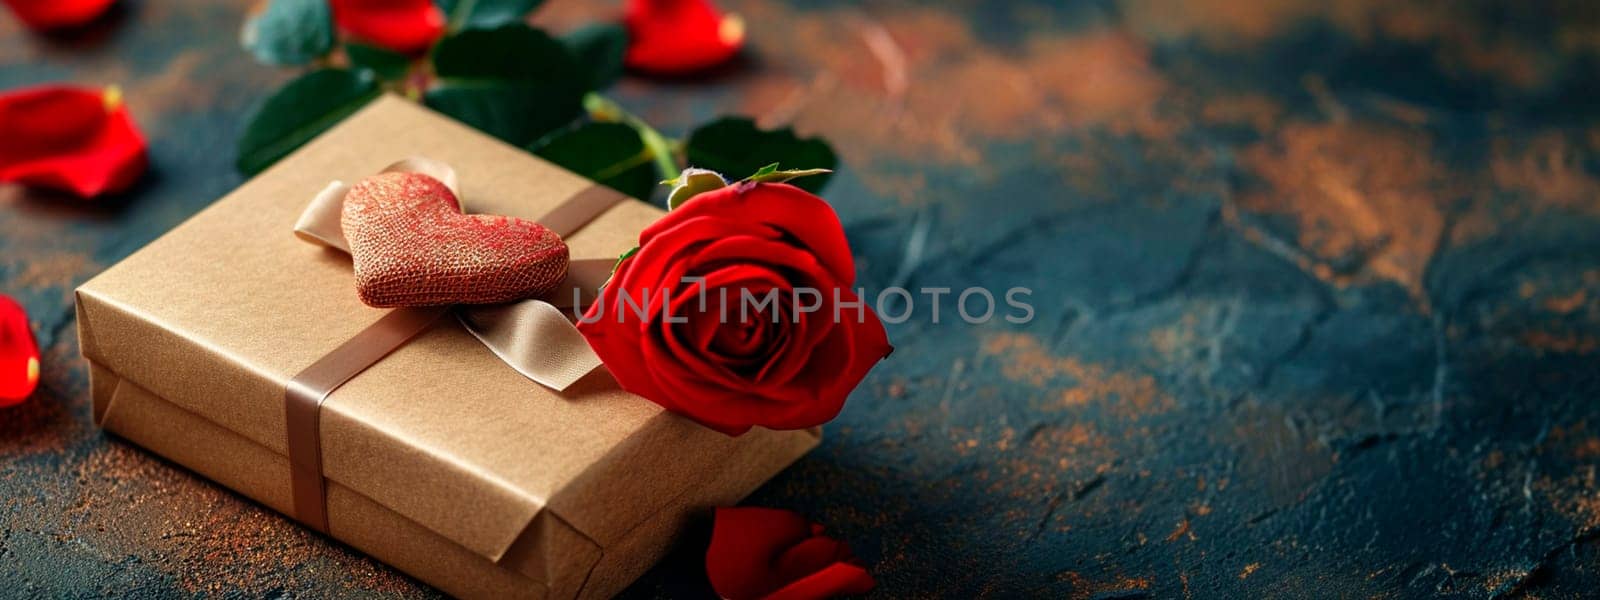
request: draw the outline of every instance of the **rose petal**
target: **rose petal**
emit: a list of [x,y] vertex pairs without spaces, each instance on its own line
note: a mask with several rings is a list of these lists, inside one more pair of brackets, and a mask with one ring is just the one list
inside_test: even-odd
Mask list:
[[[662,403],[664,398],[643,394],[628,387],[646,379],[639,374],[640,339],[644,332],[636,308],[642,305],[648,311],[648,303],[662,295],[662,272],[688,250],[660,244],[641,249],[632,256],[621,262],[577,326],[624,388]],[[615,362],[607,355],[616,357]]]
[[706,558],[707,573],[714,589],[724,598],[735,600],[761,597],[789,582],[779,580],[775,564],[782,552],[810,536],[810,524],[798,514],[785,510],[750,507],[725,507],[715,509],[712,535]]
[[[649,239],[645,247],[654,250],[659,248],[676,249],[669,254],[661,251],[652,252],[639,266],[640,273],[663,273],[657,287],[674,290],[688,276],[706,277],[705,269],[742,262],[771,266],[788,274],[781,278],[779,305],[787,309],[793,301],[792,288],[799,286],[828,290],[834,286],[813,255],[778,239],[785,237],[782,231],[764,224],[736,221],[713,214],[680,220],[675,226],[663,231],[648,231]],[[764,367],[755,381],[730,376],[723,378],[732,389],[742,389],[767,381],[777,366],[784,365],[772,379],[781,383],[802,367],[810,351],[826,328],[807,328],[802,318],[793,328],[795,343],[785,338],[785,352]],[[663,313],[669,295],[656,292],[651,297],[649,315],[656,318]],[[676,305],[668,312],[676,316],[687,314],[680,304],[699,301],[694,295],[681,293],[671,299]],[[680,361],[694,361],[696,356],[675,348]],[[754,292],[763,295],[770,285]],[[738,293],[729,296],[737,301]],[[633,287],[631,280],[624,287]]]
[[0,94],[0,181],[69,192],[84,198],[123,191],[135,182],[147,165],[145,143],[114,88],[105,91],[63,86],[41,86]]
[[624,60],[626,67],[639,71],[668,75],[684,74],[702,70],[721,64],[735,55],[744,43],[744,23],[737,15],[723,15],[707,0],[628,0],[625,8],[624,21],[629,31],[629,44]]
[[[819,371],[797,374],[793,381],[813,384],[819,399],[812,414],[797,417],[802,423],[820,418],[823,423],[837,415],[847,397],[860,383],[874,366],[893,352],[893,346],[888,342],[886,329],[871,307],[863,307],[865,318],[858,320],[853,316],[853,311],[845,312],[842,319],[836,323],[830,335],[846,336],[834,344],[824,341],[818,347],[847,350],[852,354],[839,370]],[[851,292],[846,301],[856,298]]]
[[[712,381],[688,369],[666,367],[645,369],[642,377],[653,382],[655,388],[669,392],[672,404],[662,405],[707,427],[731,436],[739,436],[762,422],[768,410],[760,397],[747,394],[730,394],[726,385]],[[673,365],[678,360],[667,344],[658,339],[651,338],[641,345],[644,365]],[[639,393],[623,384],[624,390]]]
[[[617,286],[607,285],[577,324],[579,330],[599,358],[624,390],[646,398],[669,410],[679,411],[673,397],[659,389],[649,376],[637,376],[644,363],[639,330],[617,322],[615,316],[618,312]],[[623,261],[624,268],[631,261]],[[613,275],[613,284],[618,276]]]
[[447,18],[432,0],[332,0],[334,19],[339,28],[353,38],[403,54],[419,54],[429,48],[443,34]]
[[810,528],[812,536],[789,548],[779,555],[775,565],[780,576],[787,580],[794,581],[821,570],[834,563],[849,561],[853,558],[847,545],[837,540],[824,536],[820,527],[814,525]]
[[889,343],[883,325],[870,308],[865,308],[868,317],[858,322],[851,311],[828,331],[828,338],[816,345],[820,350],[810,353],[814,358],[782,388],[763,388],[762,393],[776,397],[798,397],[808,399],[803,402],[785,402],[788,412],[764,414],[763,426],[775,429],[791,429],[808,427],[829,421],[838,415],[849,395],[877,362],[891,353],[893,348]]
[[[657,336],[647,335],[641,345],[644,364],[657,366],[646,370],[643,375],[654,382],[655,388],[666,392],[676,399],[671,410],[695,420],[705,426],[732,436],[741,435],[756,425],[777,429],[799,429],[820,424],[837,412],[843,400],[817,399],[811,389],[800,386],[788,386],[774,390],[754,387],[732,387],[695,369],[669,367],[680,362],[678,351]],[[821,420],[806,422],[819,412],[828,414]]]
[[[660,355],[674,357],[682,369],[653,369],[652,374],[659,387],[682,394],[691,394],[695,401],[679,411],[704,423],[728,421],[734,423],[724,429],[741,429],[750,424],[765,425],[769,415],[780,415],[790,410],[767,405],[776,401],[805,402],[810,397],[784,397],[766,393],[767,375],[777,357],[789,356],[795,329],[804,327],[804,323],[793,323],[779,310],[780,322],[771,323],[772,316],[749,316],[761,322],[757,325],[777,332],[762,340],[758,354],[746,357],[728,357],[708,347],[711,340],[723,332],[741,328],[737,292],[729,293],[726,323],[722,313],[720,296],[713,293],[707,300],[707,311],[698,311],[699,300],[691,287],[686,296],[673,301],[675,315],[688,315],[683,323],[672,324],[645,338],[649,344],[658,339],[664,342]],[[770,289],[786,296],[788,289],[780,275],[772,270],[752,265],[734,265],[707,275],[706,282],[713,290],[750,289],[758,298]],[[727,390],[740,390],[736,395]]]
[[738,264],[706,274],[707,295],[711,298],[705,318],[691,320],[696,346],[706,353],[740,365],[742,375],[759,385],[771,367],[771,360],[792,338],[795,325],[780,301],[768,306],[761,305],[763,298],[775,295],[780,297],[789,292],[789,286],[779,273],[766,266]]
[[842,543],[820,535],[820,530],[798,514],[784,510],[750,507],[716,508],[711,542],[706,553],[707,576],[718,595],[729,600],[741,600],[761,598],[817,599],[839,594],[864,593],[874,585],[872,578],[860,566],[830,559],[849,554]]
[[106,12],[116,0],[4,0],[16,16],[29,28],[38,31],[54,30],[79,26],[87,24]]
[[814,600],[833,597],[864,594],[876,586],[876,582],[864,568],[850,563],[834,563],[823,569],[809,575],[763,597],[763,600]]
[[29,324],[28,316],[22,306],[8,296],[0,295],[0,407],[15,405],[27,399],[35,389],[39,378],[39,352]]
[[[656,368],[647,370],[657,388],[694,401],[677,403],[678,411],[706,425],[731,434],[743,433],[751,424],[792,429],[816,425],[823,421],[797,424],[820,413],[825,421],[837,413],[844,398],[819,398],[814,384],[773,386],[765,379],[775,366],[783,364],[783,380],[775,377],[771,380],[783,385],[789,375],[802,368],[813,368],[820,372],[847,372],[846,363],[855,355],[850,350],[822,353],[813,357],[809,347],[799,348],[791,338],[808,339],[817,336],[807,335],[808,319],[783,324],[793,329],[781,341],[783,345],[769,364],[753,379],[711,360],[673,331],[674,326],[660,322],[646,329],[639,342],[644,351],[646,364],[671,365],[678,368]],[[750,265],[735,265],[729,269],[708,274],[706,282],[714,287],[730,284],[740,278],[777,280],[780,292],[779,306],[792,301],[790,288],[776,272]],[[690,314],[689,305],[698,304],[699,300],[691,291],[672,299],[674,316]],[[678,327],[693,327],[694,322],[674,325]],[[720,315],[707,315],[720,321]],[[826,334],[829,328],[816,328]]]
[[[751,295],[764,294],[767,290],[788,288],[782,275],[765,265],[753,264],[732,264],[702,276],[703,280],[675,291],[669,307],[670,314],[684,319],[687,323],[669,324],[680,336],[676,336],[686,352],[694,352],[693,358],[749,361],[760,356],[770,338],[761,335],[780,332],[787,324],[773,322],[773,316],[753,313],[751,307],[741,305],[740,291],[748,290]],[[742,331],[753,332],[749,339],[737,339]],[[730,348],[737,343],[738,349]]]
[[[706,244],[691,258],[694,264],[723,264],[738,261],[755,261],[784,270],[788,275],[788,283],[780,302],[789,312],[790,320],[797,323],[795,343],[787,354],[763,372],[762,380],[770,379],[781,383],[791,378],[811,355],[819,340],[831,328],[825,327],[810,327],[806,325],[814,315],[831,321],[833,310],[832,290],[838,287],[831,274],[820,265],[815,255],[795,247],[791,243],[740,236],[734,236]],[[809,304],[815,299],[809,297],[797,301],[792,290],[799,288],[815,290],[824,296],[820,299],[821,306],[813,314],[794,312],[800,301]],[[841,290],[841,298],[849,291]]]
[[738,184],[700,194],[646,228],[640,235],[640,246],[648,245],[653,238],[691,219],[712,215],[736,215],[742,219],[777,229],[793,237],[796,246],[815,255],[817,261],[843,285],[850,286],[855,282],[855,267],[842,226],[831,206],[819,198],[799,188],[786,184],[761,183],[757,184]]

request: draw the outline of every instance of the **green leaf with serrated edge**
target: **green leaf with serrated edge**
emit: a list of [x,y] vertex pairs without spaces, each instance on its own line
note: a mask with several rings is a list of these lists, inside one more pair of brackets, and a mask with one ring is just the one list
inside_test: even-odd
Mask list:
[[241,31],[240,42],[256,59],[266,64],[278,66],[299,66],[308,64],[331,51],[336,40],[331,13],[327,0],[272,0],[261,13],[247,20]]
[[561,40],[588,70],[592,89],[603,89],[612,85],[623,73],[624,57],[629,39],[626,28],[616,23],[593,23],[579,28],[562,36]]
[[307,73],[291,81],[268,98],[253,112],[238,143],[237,169],[250,176],[259,172],[357,110],[380,94],[378,84],[369,73],[335,69],[324,69]]
[[446,14],[452,30],[475,28],[491,28],[522,21],[542,4],[544,0],[436,0],[435,4]]
[[531,152],[571,171],[636,198],[647,199],[656,184],[657,175],[653,162],[653,155],[645,145],[637,131],[625,124],[591,122],[546,136],[529,147]]
[[462,31],[445,38],[435,47],[432,55],[437,81],[423,98],[428,106],[515,145],[524,146],[573,122],[583,113],[583,99],[587,86],[587,73],[566,48],[543,32],[523,24],[514,24],[494,29]]
[[[755,173],[765,165],[776,162],[797,170],[826,169],[831,170],[837,167],[838,160],[830,146],[819,138],[798,138],[791,129],[760,130],[751,119],[730,117],[721,119],[694,129],[690,134],[685,147],[688,164],[725,173]],[[820,191],[831,177],[827,173],[795,181],[795,185],[814,193]]]
[[673,186],[668,197],[669,210],[676,209],[698,194],[722,188],[728,184],[725,178],[716,172],[698,168],[688,168],[683,171],[679,177],[662,183]]
[[410,70],[412,60],[408,56],[390,51],[385,49],[358,43],[346,43],[344,49],[353,67],[364,69],[374,72],[379,78],[389,81],[398,80],[404,78]]

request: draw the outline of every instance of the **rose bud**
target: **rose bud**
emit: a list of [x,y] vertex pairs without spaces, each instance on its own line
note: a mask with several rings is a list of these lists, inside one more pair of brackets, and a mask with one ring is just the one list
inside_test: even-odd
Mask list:
[[865,593],[874,587],[875,582],[844,543],[822,535],[823,528],[790,511],[748,507],[716,509],[712,537],[706,556],[707,574],[714,589],[720,597],[730,600],[808,600]]
[[630,39],[625,55],[625,66],[636,71],[665,75],[682,75],[716,66],[732,58],[744,44],[745,30],[743,20],[736,15],[723,15],[707,0],[628,0],[625,7],[624,20]]
[[335,22],[339,29],[354,39],[403,54],[414,55],[424,52],[443,34],[446,24],[445,14],[430,0],[332,0],[331,5]]
[[0,407],[15,405],[27,399],[34,390],[39,379],[39,352],[31,331],[26,311],[15,301],[6,295],[0,295]]
[[106,12],[116,0],[3,0],[23,24],[36,31],[49,31],[80,26],[87,24]]
[[120,92],[115,88],[97,90],[55,85],[18,90],[0,95],[0,181],[69,192],[84,198],[123,191],[130,187],[144,171],[147,163],[145,142],[122,103]]
[[818,197],[788,184],[747,182],[697,194],[641,232],[638,250],[625,258],[577,326],[622,388],[729,435],[738,435],[757,425],[773,429],[799,429],[819,425],[837,416],[847,396],[875,364],[892,350],[879,317],[854,293],[855,266],[841,224],[831,207]]

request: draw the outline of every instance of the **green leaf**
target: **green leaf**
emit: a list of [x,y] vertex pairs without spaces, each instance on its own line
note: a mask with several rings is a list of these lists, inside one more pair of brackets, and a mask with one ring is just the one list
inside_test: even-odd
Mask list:
[[531,142],[572,123],[582,113],[581,96],[575,97],[563,91],[520,82],[488,80],[474,80],[442,81],[424,95],[424,104],[466,124],[514,145],[525,146]]
[[583,113],[583,97],[587,87],[587,74],[562,44],[540,31],[523,24],[514,24],[494,29],[478,29],[463,31],[445,38],[434,48],[433,59],[438,82],[425,94],[424,101],[428,106],[515,145],[524,146],[573,122]]
[[372,71],[381,79],[391,81],[404,78],[410,70],[411,59],[403,54],[397,53],[378,47],[355,43],[346,43],[344,48],[352,66]]
[[436,4],[448,16],[451,30],[459,30],[477,28],[493,28],[508,24],[521,22],[532,12],[543,4],[543,0],[436,0]]
[[726,179],[718,173],[709,170],[691,167],[683,171],[679,177],[663,182],[672,186],[668,199],[669,210],[674,210],[698,194],[723,188],[728,185]]
[[607,277],[607,280],[599,286],[599,291],[603,292],[605,288],[615,276],[623,262],[632,257],[640,251],[640,246],[634,246],[619,256]]
[[280,66],[298,66],[307,64],[331,51],[335,40],[331,13],[327,0],[272,0],[260,14],[246,21],[241,33],[241,45],[260,61],[266,64]]
[[[798,138],[790,128],[774,130],[760,130],[751,119],[727,117],[702,126],[692,131],[686,144],[685,154],[690,165],[733,175],[754,174],[766,165],[777,162],[797,170],[834,169],[837,165],[837,156],[826,142],[817,138]],[[831,177],[826,172],[817,176],[797,181],[795,185],[814,193],[820,191]]]
[[613,276],[623,262],[637,254],[640,250],[640,246],[635,246],[620,255],[611,272]]
[[804,177],[829,174],[833,172],[829,169],[779,170],[779,163],[773,163],[762,167],[753,174],[743,180],[747,182],[768,183],[782,183]]
[[617,103],[595,92],[588,92],[584,98],[584,106],[591,119],[602,122],[621,122],[634,128],[639,134],[646,147],[652,152],[659,175],[674,179],[682,173],[676,161],[676,151],[673,144],[647,123],[627,111]]
[[291,81],[265,100],[250,117],[238,144],[237,168],[248,176],[259,172],[355,111],[380,94],[379,86],[369,73],[334,69],[324,69],[307,73]]
[[617,23],[593,23],[579,28],[564,35],[562,41],[573,55],[588,69],[591,88],[602,89],[611,86],[623,74],[624,58],[629,38],[625,27]]
[[653,163],[653,155],[645,146],[638,132],[631,127],[618,123],[587,123],[581,126],[551,135],[537,142],[529,148],[533,153],[580,175],[637,198],[647,199],[656,184],[657,175]]
[[777,172],[778,171],[779,163],[770,163],[770,164],[763,166],[750,176],[745,179],[748,180],[758,180],[758,178],[765,177]]
[[521,23],[490,29],[473,29],[455,33],[441,40],[432,52],[436,73],[440,78],[491,79],[506,79],[563,83],[575,88],[584,88],[586,71],[563,44],[542,31]]

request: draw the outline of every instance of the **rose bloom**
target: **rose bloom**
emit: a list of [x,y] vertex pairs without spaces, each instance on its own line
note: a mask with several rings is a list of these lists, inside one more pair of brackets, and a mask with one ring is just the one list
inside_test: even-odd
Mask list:
[[[823,424],[838,414],[847,396],[878,361],[892,350],[880,319],[852,290],[855,268],[839,218],[823,200],[794,186],[771,183],[739,183],[695,196],[641,232],[638,251],[625,259],[577,327],[623,388],[728,435],[738,435],[757,425],[773,429],[799,429]],[[794,301],[794,289],[816,290]],[[760,302],[773,290],[778,294],[775,302]],[[815,311],[798,311],[821,302]]]

